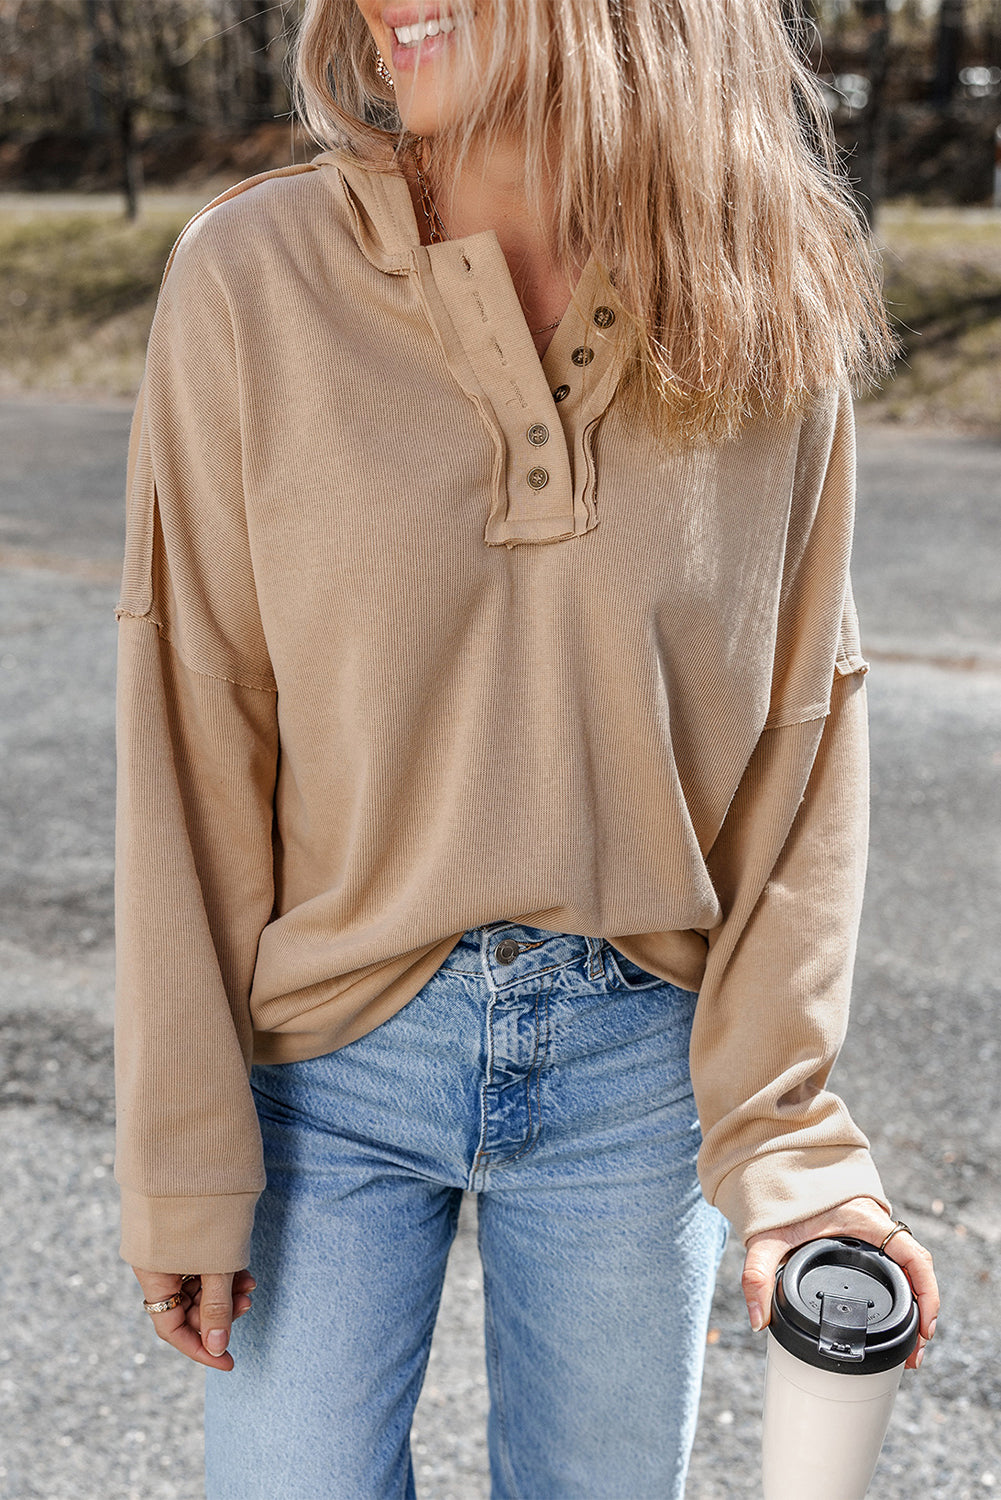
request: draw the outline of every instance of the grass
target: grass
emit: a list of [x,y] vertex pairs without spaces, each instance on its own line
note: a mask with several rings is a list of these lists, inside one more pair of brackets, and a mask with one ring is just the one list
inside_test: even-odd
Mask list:
[[881,392],[861,403],[861,410],[872,417],[1001,436],[1001,210],[922,209],[898,204],[884,210],[876,232],[883,253],[885,298],[904,349],[892,379]]
[[[70,396],[134,398],[142,372],[145,342],[165,261],[182,225],[221,188],[214,184],[199,194],[147,194],[139,221],[130,225],[112,199],[89,201],[80,197],[8,195],[0,228],[0,395],[31,391]],[[1001,436],[1001,212],[889,205],[882,213],[877,233],[883,252],[887,301],[905,348],[893,379],[882,390],[860,403],[860,415]]]
[[149,207],[134,225],[112,211],[73,210],[60,213],[21,207],[3,215],[0,233],[0,393],[9,394],[31,390],[63,395],[134,396],[142,373],[145,346],[162,272],[173,242],[191,213],[182,207]]

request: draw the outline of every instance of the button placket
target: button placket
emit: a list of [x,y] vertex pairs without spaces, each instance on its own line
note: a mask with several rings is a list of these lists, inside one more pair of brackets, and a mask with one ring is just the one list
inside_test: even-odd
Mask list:
[[570,358],[580,371],[569,391],[572,398],[564,423],[570,441],[574,480],[574,504],[579,526],[583,517],[596,524],[597,496],[597,475],[593,449],[595,431],[609,406],[625,367],[626,349],[621,336],[611,331],[617,316],[612,308],[600,304],[591,314],[590,324],[583,324]]
[[[502,446],[491,508],[483,537],[488,544],[510,545],[561,540],[575,534],[572,470],[566,432],[557,419],[548,380],[532,342],[497,235],[491,230],[461,240],[420,247],[418,255],[429,268],[440,297],[440,305],[490,408]],[[539,461],[545,447],[545,464]]]
[[421,275],[435,285],[434,312],[447,342],[446,351],[460,384],[478,401],[499,445],[492,502],[483,532],[486,544],[512,547],[523,543],[559,541],[586,533],[596,525],[593,472],[584,438],[615,390],[608,377],[617,368],[618,338],[607,331],[617,316],[610,307],[594,306],[603,286],[602,272],[591,257],[583,271],[564,322],[541,361],[531,342],[523,312],[496,232],[489,230],[462,240],[420,246],[415,253]]
[[600,269],[591,263],[589,285],[579,285],[575,299],[576,323],[569,317],[560,330],[563,336],[552,344],[543,359],[551,384],[551,393],[570,447],[573,474],[575,533],[583,533],[597,524],[596,495],[597,480],[593,449],[594,432],[612,398],[624,368],[625,350],[620,331],[612,331],[617,320],[615,309],[603,303],[589,304],[589,297],[600,285]]
[[[546,487],[549,481],[549,475],[548,470],[540,465],[536,465],[529,469],[526,477],[529,484],[533,490],[538,491]],[[536,447],[546,444],[549,439],[549,429],[544,423],[535,423],[527,429],[526,435],[530,444]]]
[[[585,406],[589,406],[596,390],[604,387],[607,371],[614,363],[620,343],[615,335],[606,332],[616,323],[616,312],[610,307],[602,303],[591,310],[589,322],[586,314],[580,311],[580,324],[571,331],[578,341],[570,350],[569,359],[575,370],[573,382],[561,381],[553,387],[551,392],[554,402],[559,405],[573,397],[577,408],[575,416],[579,418]],[[551,379],[553,374],[551,355],[546,362]],[[569,317],[560,332],[571,332]],[[588,287],[578,287],[578,293],[587,293]],[[576,371],[582,371],[581,377],[577,378]],[[581,298],[581,308],[587,303]],[[591,330],[602,330],[598,334]]]
[[[598,523],[591,497],[594,485],[588,445],[590,433],[615,388],[608,376],[616,361],[618,341],[605,332],[616,320],[613,308],[593,303],[605,290],[605,275],[592,254],[584,265],[568,313],[540,362],[496,232],[490,229],[462,240],[420,245],[409,186],[401,175],[376,178],[365,172],[364,184],[375,197],[376,239],[391,244],[393,253],[377,260],[383,270],[416,275],[419,293],[454,379],[479,410],[496,446],[490,506],[484,529],[485,544],[511,546],[527,542],[559,541],[588,532]],[[547,440],[544,493],[527,482],[540,445],[525,440],[528,425],[548,428],[563,440]],[[585,365],[567,370],[568,347],[593,350]],[[345,177],[345,193],[350,197],[350,179]],[[607,276],[614,289],[614,271]]]

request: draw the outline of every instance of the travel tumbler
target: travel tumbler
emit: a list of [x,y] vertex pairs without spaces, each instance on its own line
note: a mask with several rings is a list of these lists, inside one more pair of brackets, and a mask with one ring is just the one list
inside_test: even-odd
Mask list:
[[764,1500],[864,1500],[883,1443],[903,1366],[918,1342],[919,1311],[913,1291],[903,1270],[877,1247],[856,1238],[836,1237],[810,1241],[797,1249],[778,1270],[767,1341],[762,1458]]

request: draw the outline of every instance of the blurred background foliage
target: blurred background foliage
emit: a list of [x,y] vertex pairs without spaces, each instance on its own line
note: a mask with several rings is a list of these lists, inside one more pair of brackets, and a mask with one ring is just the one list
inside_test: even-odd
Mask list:
[[[301,6],[294,0],[0,0],[0,392],[34,388],[134,396],[159,276],[174,238],[190,215],[230,183],[269,167],[308,159],[317,149],[292,119],[287,72],[287,47]],[[847,169],[883,250],[887,300],[904,343],[895,379],[869,403],[882,416],[1001,433],[1001,0],[779,0],[821,82]]]

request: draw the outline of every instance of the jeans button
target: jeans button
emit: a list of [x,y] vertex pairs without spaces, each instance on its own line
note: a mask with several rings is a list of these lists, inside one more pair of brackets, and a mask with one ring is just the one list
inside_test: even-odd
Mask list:
[[499,963],[507,965],[513,962],[520,952],[519,944],[515,940],[505,939],[498,944],[495,950],[495,957]]

